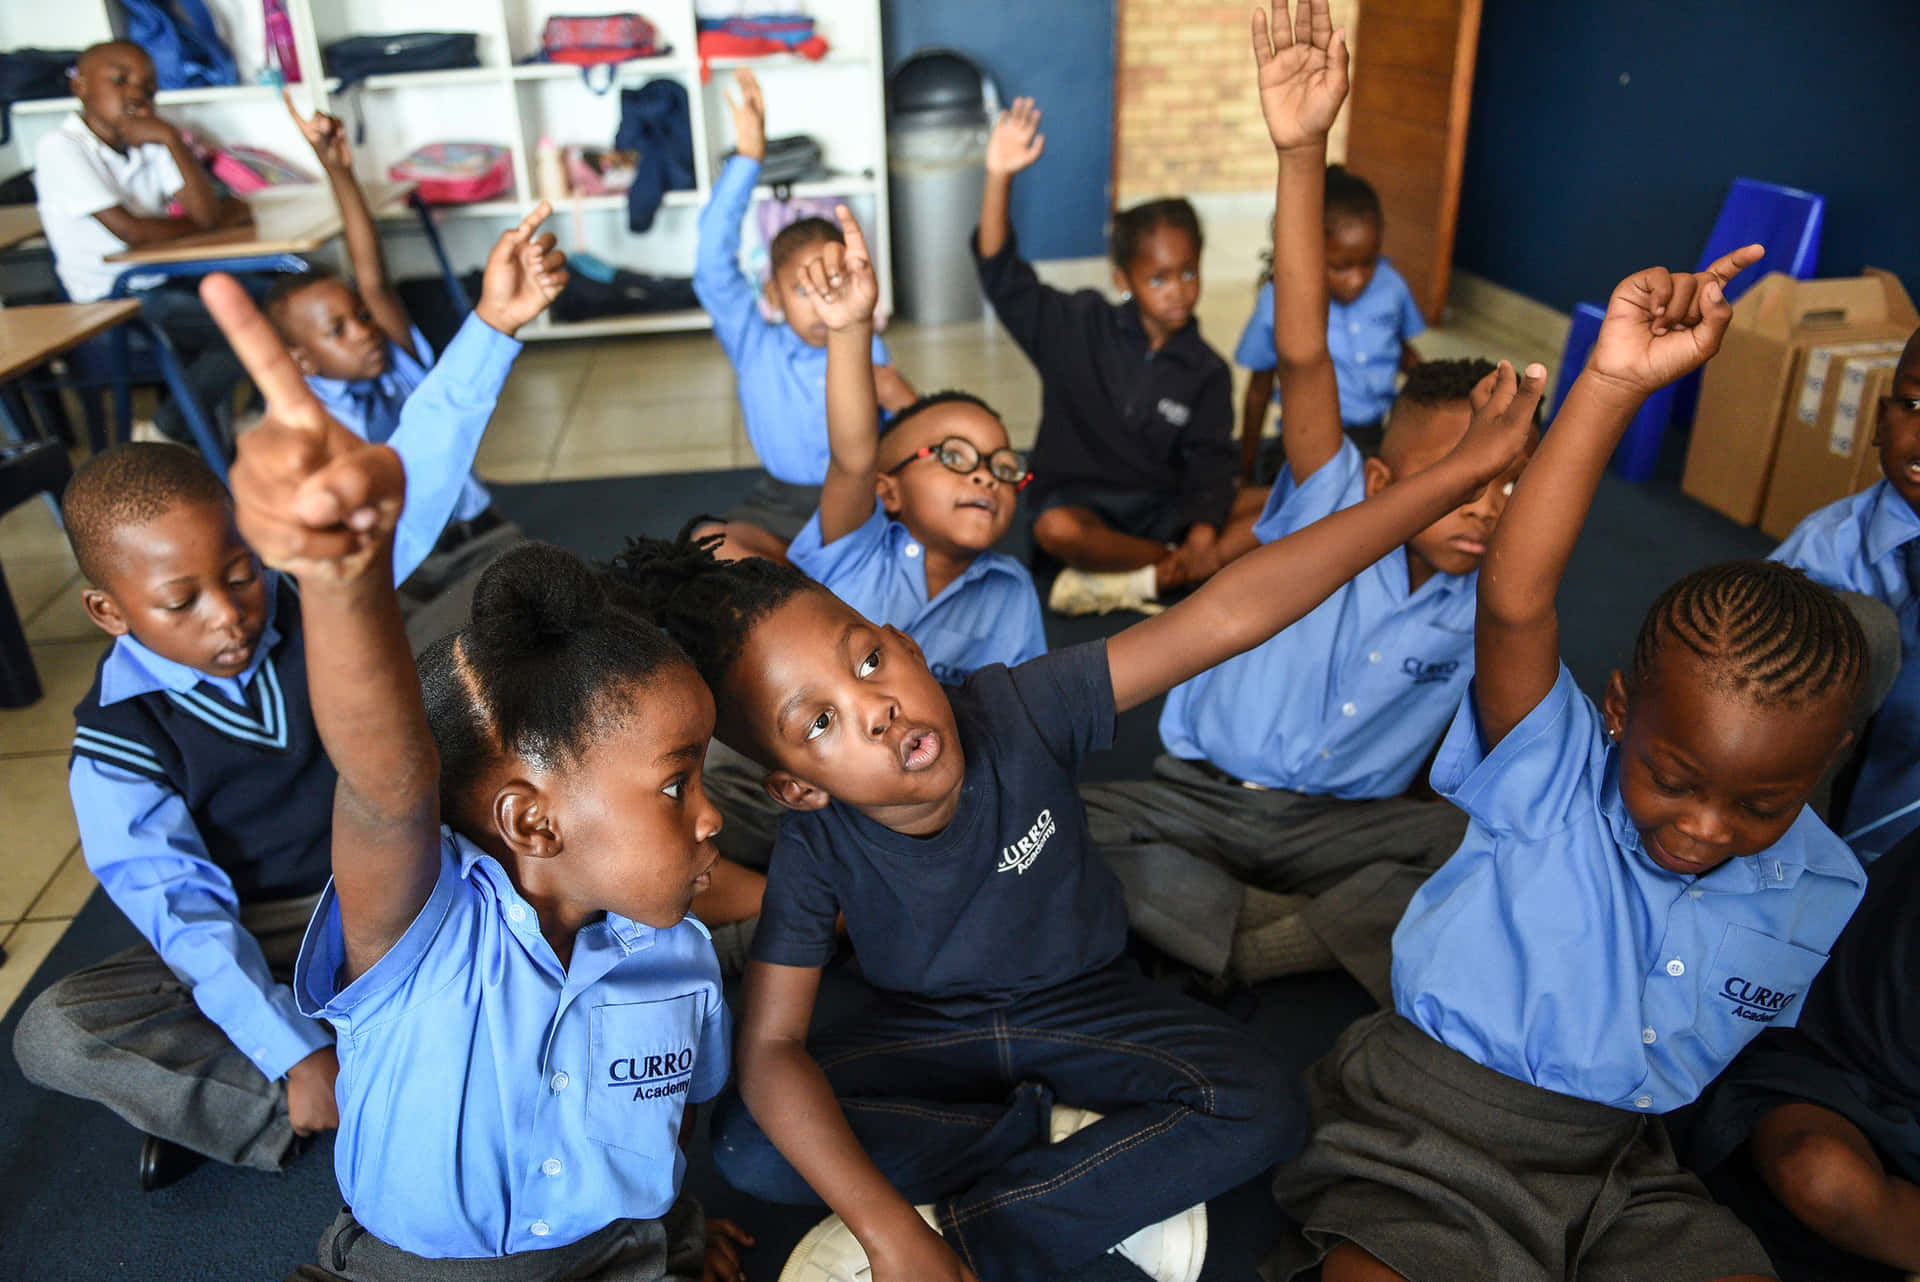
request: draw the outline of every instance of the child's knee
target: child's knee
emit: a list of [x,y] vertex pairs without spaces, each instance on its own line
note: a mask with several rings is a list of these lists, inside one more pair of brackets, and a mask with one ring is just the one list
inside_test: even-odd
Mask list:
[[1884,1189],[1885,1177],[1879,1166],[1839,1136],[1816,1129],[1801,1129],[1788,1134],[1755,1157],[1766,1182],[1795,1216],[1816,1230],[1826,1235],[1871,1214]]
[[84,1062],[84,1033],[67,1014],[60,995],[64,980],[42,992],[24,1011],[16,1028],[13,1044],[14,1055],[23,1075],[32,1083],[46,1089],[66,1091],[71,1089],[76,1072]]
[[1071,547],[1079,537],[1084,523],[1078,516],[1063,508],[1051,508],[1039,514],[1033,524],[1033,539],[1043,550],[1056,555],[1062,550]]

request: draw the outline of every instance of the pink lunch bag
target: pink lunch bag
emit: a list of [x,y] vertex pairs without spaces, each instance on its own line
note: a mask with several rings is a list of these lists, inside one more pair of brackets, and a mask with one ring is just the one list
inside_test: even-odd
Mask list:
[[429,204],[464,204],[487,200],[510,190],[513,181],[510,154],[505,146],[476,142],[444,142],[423,145],[389,168],[389,175],[394,181],[412,183],[422,200]]

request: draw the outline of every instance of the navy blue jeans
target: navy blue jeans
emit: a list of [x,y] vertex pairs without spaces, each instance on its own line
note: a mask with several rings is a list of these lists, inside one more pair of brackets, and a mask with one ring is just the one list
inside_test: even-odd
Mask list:
[[[1129,961],[992,1009],[954,1016],[885,995],[849,1021],[818,1034],[809,1043],[856,1135],[882,1172],[911,1202],[935,1202],[942,1233],[982,1282],[1059,1278],[1143,1227],[1242,1184],[1297,1151],[1304,1138],[1304,1095],[1241,1024],[1142,977]],[[772,1145],[732,1090],[719,1100],[712,1124],[716,1164],[733,1186],[767,1201],[805,1205],[822,1201]],[[1049,1145],[1048,1120],[1054,1100],[1104,1114],[1102,1121]]]

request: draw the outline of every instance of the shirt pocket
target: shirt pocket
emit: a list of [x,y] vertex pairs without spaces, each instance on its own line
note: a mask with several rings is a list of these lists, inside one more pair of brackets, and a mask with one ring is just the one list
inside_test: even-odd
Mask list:
[[675,1147],[698,1056],[703,1012],[702,996],[697,992],[653,1001],[598,1005],[590,1011],[590,1047],[596,1074],[587,1105],[587,1131],[593,1141],[655,1157],[669,1156]]
[[1716,1053],[1729,1059],[1762,1030],[1772,1024],[1797,1003],[1828,958],[1826,954],[1811,950],[1735,922],[1727,925],[1706,976],[1699,1019],[1699,1032],[1704,1043]]

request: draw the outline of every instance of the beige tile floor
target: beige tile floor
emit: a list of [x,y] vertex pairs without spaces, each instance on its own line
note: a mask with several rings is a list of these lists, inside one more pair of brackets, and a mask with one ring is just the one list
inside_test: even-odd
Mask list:
[[[743,430],[729,366],[710,334],[700,334],[531,345],[519,360],[479,454],[478,469],[489,481],[514,482],[748,466],[754,461]],[[0,830],[9,834],[7,858],[0,862],[0,941],[9,956],[0,969],[0,1014],[4,1013],[96,885],[82,858],[64,784],[72,707],[89,686],[103,641],[79,607],[80,582],[71,556],[45,505],[35,503],[0,518],[0,563],[25,625],[46,694],[31,708],[0,711]],[[982,396],[1002,412],[1019,447],[1030,445],[1039,410],[1039,384],[1029,364],[1003,332],[986,321],[922,327],[902,322],[885,335],[901,371],[924,391],[957,386]],[[1253,300],[1257,250],[1267,231],[1262,219],[1210,228],[1199,321],[1212,344],[1229,356]],[[1418,344],[1428,358],[1479,354],[1554,365],[1563,335],[1547,326],[1520,333],[1484,315],[1452,315]],[[1043,274],[1062,286],[1106,286],[1107,271],[1098,263],[1051,264]]]

